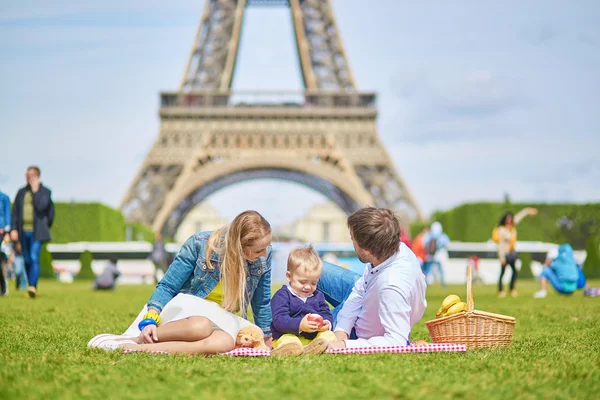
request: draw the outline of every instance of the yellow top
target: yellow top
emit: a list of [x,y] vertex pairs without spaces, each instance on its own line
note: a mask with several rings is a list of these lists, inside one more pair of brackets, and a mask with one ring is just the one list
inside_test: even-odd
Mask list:
[[220,305],[222,305],[223,299],[223,293],[221,281],[218,282],[218,283],[212,291],[207,295],[205,299],[211,301],[212,301]]
[[24,197],[23,202],[23,213],[22,217],[23,223],[22,229],[26,232],[34,232],[34,215],[33,196],[31,191],[27,190]]

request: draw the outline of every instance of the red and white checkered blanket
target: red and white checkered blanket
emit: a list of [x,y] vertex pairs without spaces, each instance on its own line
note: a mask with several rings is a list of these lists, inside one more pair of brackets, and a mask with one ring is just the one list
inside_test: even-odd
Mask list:
[[[437,343],[434,343],[422,346],[397,346],[375,347],[348,348],[334,349],[329,349],[324,353],[329,354],[365,354],[388,353],[420,353],[443,352],[466,352],[466,346],[459,344]],[[221,355],[228,356],[242,356],[253,357],[270,356],[270,350],[260,350],[248,348],[237,348]],[[156,354],[168,354],[168,353],[160,351],[150,352]],[[135,352],[134,350],[125,350],[124,354]]]

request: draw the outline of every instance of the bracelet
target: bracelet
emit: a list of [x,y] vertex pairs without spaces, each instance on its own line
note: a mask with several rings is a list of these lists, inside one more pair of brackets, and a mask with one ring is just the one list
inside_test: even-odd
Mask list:
[[143,319],[151,319],[155,321],[157,326],[160,326],[161,322],[161,320],[159,314],[155,311],[149,311],[144,315]]
[[154,319],[148,318],[141,320],[139,324],[138,323],[138,328],[141,332],[143,329],[143,328],[149,325],[153,325],[157,326],[157,322]]

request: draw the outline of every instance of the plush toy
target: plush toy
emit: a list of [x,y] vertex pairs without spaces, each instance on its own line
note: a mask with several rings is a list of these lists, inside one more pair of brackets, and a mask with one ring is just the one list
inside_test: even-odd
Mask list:
[[255,326],[248,326],[241,329],[238,333],[236,339],[236,348],[240,348],[242,347],[249,348],[253,348],[261,350],[269,350],[264,341],[264,337],[263,333],[261,329]]

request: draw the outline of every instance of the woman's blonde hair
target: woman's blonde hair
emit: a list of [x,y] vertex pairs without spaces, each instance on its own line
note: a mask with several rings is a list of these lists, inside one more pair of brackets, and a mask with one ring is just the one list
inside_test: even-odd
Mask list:
[[223,291],[223,300],[222,307],[228,311],[233,312],[240,310],[246,313],[246,299],[245,295],[247,278],[246,263],[243,251],[244,247],[251,246],[256,242],[271,233],[271,227],[264,217],[255,211],[245,211],[240,214],[229,224],[213,232],[209,238],[206,251],[207,265],[210,269],[214,269],[209,256],[214,252],[220,256],[220,275]]

